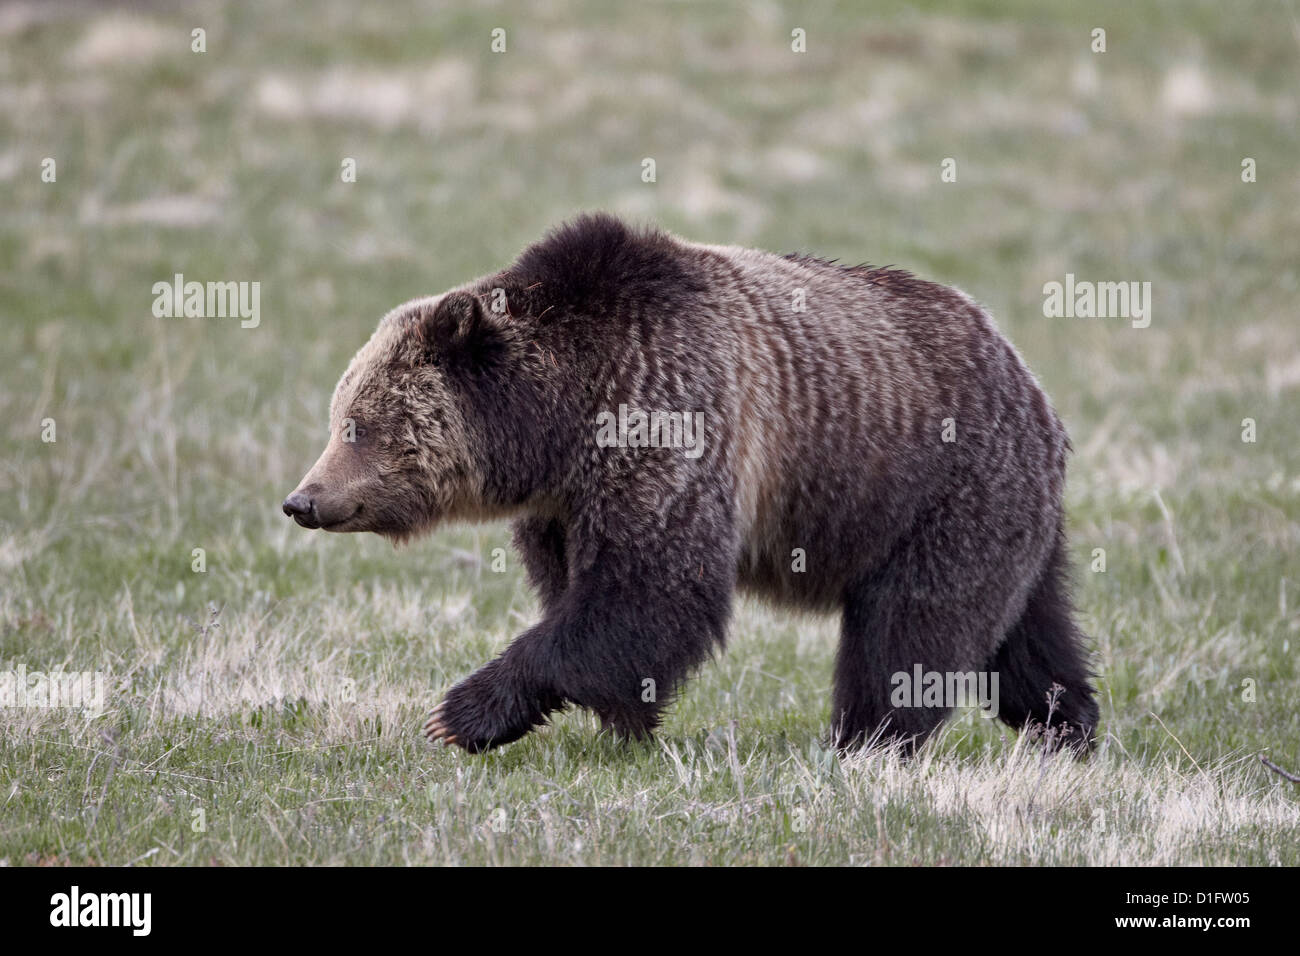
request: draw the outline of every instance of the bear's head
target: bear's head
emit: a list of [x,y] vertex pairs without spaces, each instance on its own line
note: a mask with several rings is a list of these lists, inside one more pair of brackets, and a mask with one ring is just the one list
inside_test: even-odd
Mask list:
[[496,475],[501,439],[519,431],[518,417],[534,404],[525,398],[531,383],[523,356],[526,337],[515,320],[486,308],[476,293],[456,289],[441,296],[411,301],[386,315],[369,341],[358,351],[337,386],[330,406],[330,439],[322,455],[281,506],[302,527],[344,532],[372,531],[400,541],[430,529],[443,520],[503,517],[515,512],[529,493],[528,478],[503,483]]

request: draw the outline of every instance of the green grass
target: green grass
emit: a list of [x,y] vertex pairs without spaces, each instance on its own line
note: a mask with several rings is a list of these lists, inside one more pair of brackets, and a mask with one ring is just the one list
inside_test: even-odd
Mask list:
[[[385,11],[343,2],[117,7],[9,4],[0,28],[0,669],[107,671],[105,712],[0,708],[0,862],[98,863],[1300,864],[1300,792],[1259,765],[1256,753],[1300,769],[1300,383],[1297,11],[1293,3],[899,4],[642,4],[613,8],[593,2]],[[328,396],[348,358],[390,306],[498,268],[553,222],[590,207],[655,221],[691,238],[895,264],[962,288],[990,307],[1050,392],[1076,443],[1068,499],[1082,621],[1095,640],[1105,740],[1088,763],[1048,759],[1005,729],[966,713],[911,763],[880,753],[843,761],[823,750],[836,624],[739,604],[728,653],[700,671],[652,744],[618,745],[582,713],[487,757],[427,748],[417,730],[441,690],[491,657],[538,614],[514,557],[494,574],[491,550],[510,547],[504,526],[450,529],[397,552],[377,539],[305,534],[277,511],[324,441]],[[153,318],[151,285],[179,271],[191,279],[260,281],[262,325],[245,331],[236,320]],[[1069,272],[1082,279],[1151,281],[1154,321],[1044,319],[1042,285]],[[508,30],[508,53],[489,53],[490,30]],[[1108,52],[1089,51],[1092,27],[1108,29]],[[808,53],[790,53],[792,28],[807,29]],[[192,28],[206,28],[208,53],[190,53]],[[939,182],[944,157],[958,160],[957,183]],[[340,182],[342,158],[357,159],[358,182]],[[1258,183],[1240,181],[1244,156],[1258,161]],[[642,158],[656,159],[658,182],[640,182]],[[40,181],[43,158],[57,160],[57,183]],[[1256,420],[1258,442],[1241,442],[1242,419]],[[1106,550],[1106,573],[1088,570],[1094,548]],[[191,549],[206,550],[207,572],[191,571]],[[40,441],[44,418],[57,421],[57,442]]]

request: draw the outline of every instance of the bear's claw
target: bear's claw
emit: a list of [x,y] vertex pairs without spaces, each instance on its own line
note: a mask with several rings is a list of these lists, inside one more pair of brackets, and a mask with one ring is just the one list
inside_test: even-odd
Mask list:
[[457,743],[457,736],[453,734],[443,721],[445,702],[439,704],[431,711],[430,715],[423,728],[426,738],[432,743],[441,740],[445,746]]

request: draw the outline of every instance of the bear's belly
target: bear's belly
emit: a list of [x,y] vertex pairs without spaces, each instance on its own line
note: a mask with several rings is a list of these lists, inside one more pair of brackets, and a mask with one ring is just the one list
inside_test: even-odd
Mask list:
[[743,541],[737,558],[736,587],[744,593],[787,607],[821,611],[837,609],[841,604],[844,586],[860,569],[864,556],[832,555],[792,544],[796,540],[808,540],[802,536],[761,536],[761,525],[755,524],[747,540]]

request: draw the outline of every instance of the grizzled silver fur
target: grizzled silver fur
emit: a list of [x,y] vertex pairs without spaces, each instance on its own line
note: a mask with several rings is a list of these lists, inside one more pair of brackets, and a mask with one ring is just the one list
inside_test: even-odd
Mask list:
[[[1062,508],[1068,437],[1040,387],[985,311],[959,292],[889,269],[841,267],[818,259],[691,243],[655,230],[637,231],[608,216],[586,216],[555,231],[502,272],[394,310],[354,360],[335,395],[332,419],[362,422],[366,442],[333,443],[285,506],[303,524],[405,537],[449,520],[512,516],[517,546],[542,600],[543,616],[496,660],[451,689],[426,726],[429,735],[477,751],[516,739],[569,702],[590,708],[622,734],[645,736],[693,668],[724,642],[733,594],[738,587],[787,606],[841,612],[843,633],[836,667],[831,729],[837,745],[850,748],[878,733],[913,745],[942,723],[948,707],[894,706],[889,693],[896,673],[998,671],[1002,718],[1016,726],[1047,719],[1049,689],[1065,688],[1051,713],[1072,745],[1086,746],[1098,718],[1080,636],[1070,618]],[[598,423],[623,409],[703,416],[702,452],[599,442]]]

